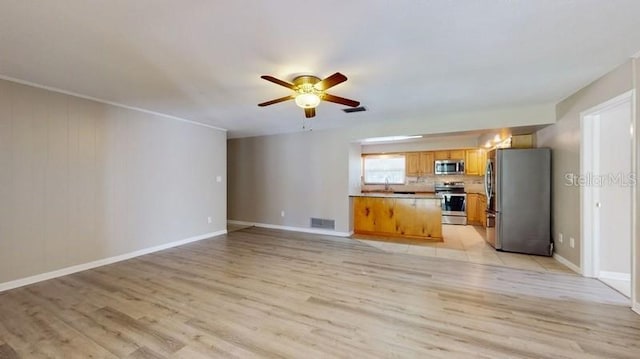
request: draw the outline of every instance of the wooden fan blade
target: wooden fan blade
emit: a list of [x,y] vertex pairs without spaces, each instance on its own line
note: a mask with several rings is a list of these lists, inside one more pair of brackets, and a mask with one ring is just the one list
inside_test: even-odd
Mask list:
[[306,108],[304,109],[305,113],[305,117],[307,118],[310,118],[315,117],[315,108]]
[[324,91],[347,80],[346,76],[338,72],[336,72],[336,73],[322,80],[314,85],[315,88],[320,91]]
[[294,99],[294,96],[292,95],[288,95],[290,96],[287,96],[269,101],[258,104],[258,106],[262,107],[267,106],[281,102],[283,102],[289,100]]
[[262,75],[261,78],[271,82],[275,83],[293,90],[295,90],[295,85],[292,84],[276,78],[272,76],[266,75]]
[[322,100],[326,101],[340,104],[352,107],[358,107],[360,104],[360,102],[353,100],[336,96],[328,94],[325,93],[323,97],[322,96]]

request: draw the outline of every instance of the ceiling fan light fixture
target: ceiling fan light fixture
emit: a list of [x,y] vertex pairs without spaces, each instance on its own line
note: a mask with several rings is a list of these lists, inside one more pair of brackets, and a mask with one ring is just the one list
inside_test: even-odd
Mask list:
[[297,106],[304,109],[305,118],[310,118],[315,117],[315,109],[321,101],[325,101],[339,104],[355,108],[359,106],[361,102],[325,93],[325,91],[347,80],[346,76],[338,72],[323,79],[311,75],[301,75],[296,77],[290,82],[284,81],[269,75],[264,75],[260,78],[287,88],[293,91],[290,95],[261,103],[257,106],[263,107],[279,103],[293,99]]
[[317,94],[310,92],[312,93],[303,93],[299,94],[295,97],[295,101],[296,105],[304,109],[309,108],[314,108],[318,106],[321,100],[319,96]]

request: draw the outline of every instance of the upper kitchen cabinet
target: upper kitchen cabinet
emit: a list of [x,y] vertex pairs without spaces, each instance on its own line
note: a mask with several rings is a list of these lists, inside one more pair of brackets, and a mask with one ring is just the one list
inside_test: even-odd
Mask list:
[[465,150],[465,173],[468,175],[475,175],[479,176],[484,175],[485,166],[486,162],[486,152],[482,149],[474,149],[470,150]]
[[435,162],[434,153],[432,152],[421,152],[420,155],[420,163],[422,167],[423,173],[424,174],[433,174],[434,172],[434,160]]
[[406,176],[421,176],[435,173],[434,172],[434,152],[409,152],[405,154],[406,162]]
[[465,150],[447,150],[443,151],[436,151],[434,152],[435,156],[434,160],[460,160],[465,158]]
[[513,148],[534,148],[535,146],[535,138],[533,134],[528,134],[530,135],[515,135],[511,137],[510,142],[510,147]]

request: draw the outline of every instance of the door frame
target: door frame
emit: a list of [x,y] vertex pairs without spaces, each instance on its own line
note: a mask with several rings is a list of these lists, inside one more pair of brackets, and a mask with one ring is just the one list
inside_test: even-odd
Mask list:
[[[637,139],[637,132],[634,127],[636,110],[635,97],[635,91],[633,89],[580,113],[581,144],[580,149],[581,160],[580,167],[580,175],[586,178],[591,173],[598,173],[597,165],[599,154],[592,149],[600,147],[598,134],[600,113],[622,104],[629,103],[630,107],[630,149],[632,158],[631,171],[637,173],[637,168],[634,150]],[[599,270],[599,256],[595,255],[599,252],[599,238],[595,234],[598,230],[598,213],[592,205],[599,192],[599,188],[594,186],[580,186],[581,196],[581,267],[582,275],[588,277],[597,277]],[[637,185],[631,188],[632,194],[631,227],[631,249],[630,253],[631,269],[631,303],[636,303],[635,273],[637,264],[636,251],[636,212],[637,204],[635,200]]]

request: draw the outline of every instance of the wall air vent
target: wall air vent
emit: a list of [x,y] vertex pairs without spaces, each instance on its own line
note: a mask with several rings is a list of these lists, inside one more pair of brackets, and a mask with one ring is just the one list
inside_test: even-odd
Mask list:
[[346,108],[342,110],[346,113],[361,112],[366,111],[366,108],[362,106],[358,107],[352,108]]
[[315,218],[311,218],[311,227],[314,228],[329,229],[334,230],[335,228],[335,220],[327,219]]

